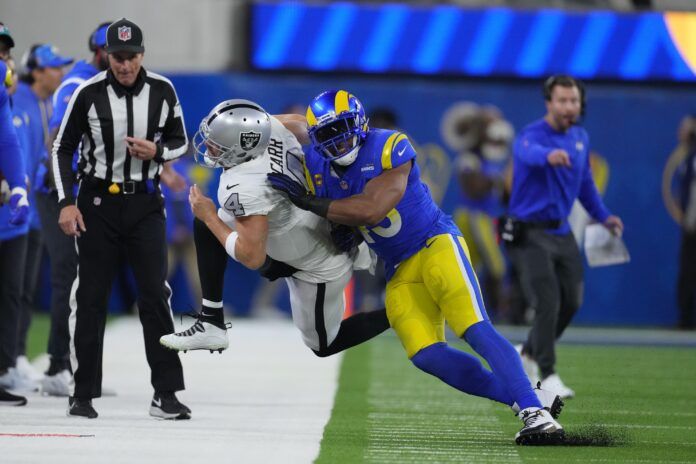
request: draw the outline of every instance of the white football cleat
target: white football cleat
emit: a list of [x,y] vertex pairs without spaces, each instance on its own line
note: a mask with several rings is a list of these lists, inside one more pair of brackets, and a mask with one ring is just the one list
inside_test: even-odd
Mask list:
[[42,394],[51,396],[66,397],[70,396],[70,384],[72,380],[72,376],[69,370],[65,369],[53,375],[46,375],[41,381],[41,390]]
[[563,399],[572,398],[575,396],[575,392],[571,389],[565,385],[558,375],[559,374],[552,374],[541,381],[540,386],[542,389],[550,391],[558,395]]
[[515,435],[515,442],[519,445],[533,445],[556,444],[563,440],[565,434],[562,426],[553,418],[549,412],[542,408],[527,408],[519,412],[519,416],[524,424],[523,428]]
[[526,354],[523,354],[522,351],[523,345],[519,344],[514,346],[516,350],[520,356],[522,362],[522,366],[526,375],[527,375],[533,388],[535,388],[540,380],[539,366],[536,361]]
[[159,341],[163,346],[177,351],[202,350],[218,351],[220,353],[228,347],[229,343],[227,335],[227,329],[232,324],[225,324],[223,328],[199,318],[191,327],[183,331],[162,336]]
[[[554,419],[559,417],[563,408],[564,404],[560,396],[548,390],[541,389],[539,385],[533,389],[543,408],[549,412]],[[516,402],[510,407],[517,416],[520,412],[520,408]]]

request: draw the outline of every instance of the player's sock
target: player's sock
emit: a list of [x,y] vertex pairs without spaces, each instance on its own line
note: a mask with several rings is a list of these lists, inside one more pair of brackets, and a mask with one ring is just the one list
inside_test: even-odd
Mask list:
[[505,387],[491,372],[484,368],[478,358],[469,354],[450,347],[445,343],[436,343],[422,349],[411,358],[414,365],[424,371],[437,377],[449,385],[463,392],[500,402],[509,406],[513,404],[513,400]]
[[357,313],[347,318],[342,321],[336,337],[328,347],[318,350],[313,350],[316,355],[320,357],[326,357],[342,351],[366,341],[380,334],[390,327],[385,308],[373,311]]
[[528,378],[524,372],[519,355],[511,344],[497,332],[489,321],[483,321],[470,326],[464,334],[465,340],[470,344],[472,348],[488,362],[493,374],[500,384],[504,385],[513,401],[517,403],[522,410],[531,407],[543,407],[534,393]]
[[225,249],[203,222],[196,218],[194,222],[194,236],[203,301],[201,313],[204,320],[224,326],[224,320],[222,299],[224,283],[224,274],[228,258]]
[[224,328],[224,320],[223,305],[222,301],[216,302],[211,301],[204,299],[202,301],[202,308],[200,314],[202,320],[214,324],[221,328]]

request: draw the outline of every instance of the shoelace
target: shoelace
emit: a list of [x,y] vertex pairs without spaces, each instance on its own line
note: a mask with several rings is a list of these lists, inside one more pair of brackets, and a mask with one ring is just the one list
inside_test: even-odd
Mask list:
[[534,426],[537,421],[541,419],[543,409],[541,409],[531,412],[524,412],[522,419],[526,427],[530,427]]
[[[180,322],[183,323],[183,317],[186,316],[191,318],[196,319],[196,321],[193,326],[186,330],[181,332],[176,333],[177,336],[191,336],[198,332],[202,333],[206,331],[202,324],[206,317],[201,313],[189,312],[191,313],[182,313],[180,316]],[[228,329],[232,328],[232,322],[224,322],[224,327]]]

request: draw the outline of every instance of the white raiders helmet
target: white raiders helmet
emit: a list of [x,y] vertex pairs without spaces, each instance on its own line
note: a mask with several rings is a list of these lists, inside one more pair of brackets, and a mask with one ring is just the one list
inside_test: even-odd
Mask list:
[[223,102],[214,107],[211,111],[201,122],[199,128],[193,139],[196,161],[209,167],[218,167],[229,168],[255,158],[262,155],[266,149],[270,140],[271,132],[271,124],[270,117],[263,108],[251,101],[240,99],[232,99]]

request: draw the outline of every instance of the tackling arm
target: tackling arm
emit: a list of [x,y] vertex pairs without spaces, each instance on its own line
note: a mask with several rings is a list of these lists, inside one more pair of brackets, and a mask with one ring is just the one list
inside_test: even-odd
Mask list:
[[307,122],[304,116],[296,114],[282,114],[273,116],[277,119],[296,137],[300,144],[305,145],[310,143],[310,141],[307,129]]
[[354,226],[366,225],[371,226],[375,225],[382,221],[393,208],[399,203],[405,192],[412,163],[407,163],[395,168],[384,172],[367,183],[363,192],[344,199],[332,201],[329,205],[327,218],[336,223]]

